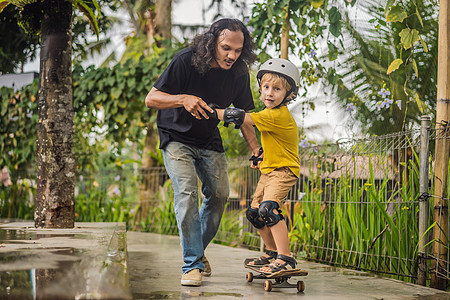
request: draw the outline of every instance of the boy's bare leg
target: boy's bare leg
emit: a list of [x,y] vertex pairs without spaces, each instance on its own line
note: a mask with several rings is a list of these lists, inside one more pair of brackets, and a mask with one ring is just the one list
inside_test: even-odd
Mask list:
[[262,227],[264,228],[258,229],[258,231],[263,240],[267,250],[276,251],[277,251],[277,245],[273,235],[271,229],[266,226]]
[[[258,230],[258,231],[260,235],[263,240],[266,247],[266,250],[274,251],[276,252],[277,251],[276,244],[271,231],[268,227],[264,226],[263,228],[259,229]],[[271,256],[266,253],[265,254],[261,256],[263,257],[270,258]],[[254,262],[250,262],[247,264],[251,265],[254,265]]]
[[[278,253],[279,254],[287,256],[290,256],[290,252],[288,234],[287,226],[285,221],[283,220],[282,220],[275,225],[269,228],[265,227],[271,231],[271,235],[274,242],[276,246]],[[267,267],[263,267],[262,266],[261,271],[269,272],[272,270],[271,269]],[[279,263],[283,263],[285,262],[279,259],[274,260]]]

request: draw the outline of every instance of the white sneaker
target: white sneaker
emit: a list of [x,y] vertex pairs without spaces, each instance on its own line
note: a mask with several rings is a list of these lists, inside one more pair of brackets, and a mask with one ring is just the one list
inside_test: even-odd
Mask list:
[[182,275],[181,281],[181,285],[186,286],[200,286],[202,282],[202,274],[201,274],[199,269],[194,269]]

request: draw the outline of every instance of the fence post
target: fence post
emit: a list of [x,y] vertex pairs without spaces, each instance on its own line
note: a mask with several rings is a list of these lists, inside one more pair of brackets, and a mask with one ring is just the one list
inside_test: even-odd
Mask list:
[[428,195],[429,169],[429,136],[431,121],[430,116],[422,115],[421,120],[420,147],[419,160],[419,194],[420,192],[419,201],[419,234],[418,257],[418,269],[417,284],[426,286],[427,273],[427,269],[425,245],[428,241],[427,236],[424,235],[428,225],[428,200],[427,193]]

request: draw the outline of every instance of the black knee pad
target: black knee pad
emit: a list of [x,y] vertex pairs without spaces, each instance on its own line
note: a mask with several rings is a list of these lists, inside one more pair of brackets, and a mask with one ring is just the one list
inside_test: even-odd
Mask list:
[[255,228],[259,229],[265,226],[265,222],[259,220],[260,215],[259,217],[258,209],[251,208],[251,206],[249,206],[246,212],[246,217]]
[[[260,216],[264,222],[267,227],[270,227],[276,225],[279,221],[284,220],[284,216],[281,213],[281,211],[277,202],[271,201],[265,201],[260,204],[258,212]],[[275,209],[279,212],[276,215],[273,211]]]

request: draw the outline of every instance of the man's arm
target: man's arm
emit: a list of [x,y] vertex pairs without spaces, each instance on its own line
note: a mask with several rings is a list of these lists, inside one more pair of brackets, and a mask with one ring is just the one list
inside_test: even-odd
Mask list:
[[195,118],[200,119],[203,117],[209,119],[208,114],[204,111],[206,110],[212,113],[213,111],[202,99],[196,96],[192,95],[184,94],[180,94],[174,95],[163,92],[153,87],[150,91],[146,97],[145,102],[146,106],[150,108],[161,109],[169,109],[174,108],[183,107],[195,117]]

